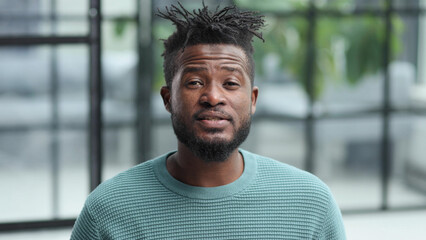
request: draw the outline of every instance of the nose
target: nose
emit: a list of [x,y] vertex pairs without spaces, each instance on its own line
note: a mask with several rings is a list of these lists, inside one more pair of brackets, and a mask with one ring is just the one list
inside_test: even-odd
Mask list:
[[199,100],[201,105],[209,107],[213,107],[219,105],[224,105],[226,101],[222,87],[217,84],[212,83],[205,86]]

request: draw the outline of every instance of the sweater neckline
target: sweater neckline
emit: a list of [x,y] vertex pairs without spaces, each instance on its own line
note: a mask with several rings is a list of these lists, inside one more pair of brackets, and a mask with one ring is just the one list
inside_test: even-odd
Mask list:
[[202,187],[194,186],[183,183],[171,176],[166,167],[166,159],[177,151],[170,152],[161,156],[155,161],[153,161],[153,169],[156,176],[163,186],[175,193],[185,197],[196,199],[219,199],[229,197],[241,191],[247,187],[255,177],[257,169],[257,164],[254,156],[245,150],[239,149],[239,152],[242,154],[244,162],[244,169],[242,175],[235,181],[225,185],[214,187]]

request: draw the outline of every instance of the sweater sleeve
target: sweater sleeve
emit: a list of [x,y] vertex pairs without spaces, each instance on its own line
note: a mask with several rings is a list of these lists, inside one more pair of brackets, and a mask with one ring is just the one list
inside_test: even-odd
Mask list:
[[339,208],[333,197],[330,192],[329,200],[329,204],[327,214],[324,219],[322,233],[321,231],[319,240],[346,240],[346,236],[341,213]]
[[101,239],[97,226],[97,225],[91,214],[87,205],[86,204],[77,219],[74,225],[71,236],[71,240],[85,240],[89,239],[92,240],[96,240]]

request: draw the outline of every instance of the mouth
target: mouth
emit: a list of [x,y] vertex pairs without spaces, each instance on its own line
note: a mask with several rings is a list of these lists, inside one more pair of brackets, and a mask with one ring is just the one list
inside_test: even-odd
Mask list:
[[204,111],[199,114],[197,114],[195,119],[205,127],[208,128],[223,128],[227,126],[232,120],[232,119],[228,114],[220,112]]
[[228,114],[219,112],[213,112],[207,111],[209,112],[201,112],[201,113],[196,115],[196,120],[200,120],[217,121],[225,120],[227,121],[231,121],[231,117]]
[[219,117],[200,117],[202,118],[198,118],[197,120],[201,120],[214,121],[227,120]]

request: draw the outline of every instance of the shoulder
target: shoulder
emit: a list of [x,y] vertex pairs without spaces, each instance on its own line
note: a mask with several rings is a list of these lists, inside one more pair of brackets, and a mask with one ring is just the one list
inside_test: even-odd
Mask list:
[[[242,151],[243,155],[252,161],[256,161],[257,169],[256,181],[246,193],[253,197],[253,195],[264,201],[264,206],[280,206],[274,212],[282,212],[282,216],[292,216],[298,220],[304,226],[311,226],[315,231],[316,236],[323,236],[319,239],[345,239],[343,223],[340,211],[328,186],[321,180],[313,174],[273,159],[244,151]],[[303,219],[310,219],[309,222],[303,222]]]
[[297,192],[298,195],[302,195],[328,202],[331,196],[330,190],[326,184],[316,176],[308,172],[287,164],[268,157],[263,156],[248,152],[249,151],[240,150],[244,156],[249,158],[257,163],[257,179],[256,184],[269,189],[274,189],[283,191],[287,194],[291,192]]
[[136,199],[142,201],[149,196],[148,192],[156,190],[160,185],[153,171],[153,163],[166,157],[165,154],[154,159],[146,161],[118,174],[112,178],[105,181],[99,185],[96,189],[91,192],[86,201],[86,205],[90,208],[94,206],[100,210],[99,208],[104,208],[107,206],[112,206],[126,204]]

